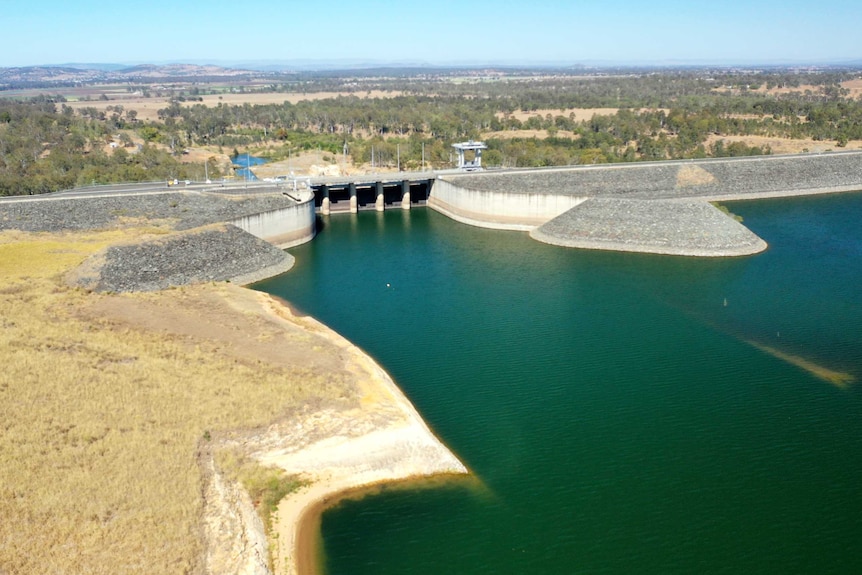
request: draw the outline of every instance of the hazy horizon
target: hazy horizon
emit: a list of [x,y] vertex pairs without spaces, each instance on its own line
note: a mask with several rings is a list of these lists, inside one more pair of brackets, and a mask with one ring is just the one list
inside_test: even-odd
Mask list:
[[261,0],[250,7],[218,0],[192,0],[182,3],[155,0],[146,4],[77,1],[45,0],[39,3],[14,3],[4,9],[4,50],[0,51],[1,67],[49,66],[70,63],[153,63],[336,62],[403,63],[433,66],[502,65],[525,66],[556,65],[650,66],[673,65],[827,65],[862,61],[862,47],[857,39],[857,26],[862,20],[862,2],[839,0],[816,6],[796,0],[733,0],[705,5],[677,0],[658,0],[647,5],[629,0],[600,5],[586,1],[540,0],[526,8],[513,2],[477,0],[471,3],[440,0],[432,5],[407,0],[394,6],[377,0],[353,2],[334,0],[324,5]]
[[819,68],[862,67],[862,59],[846,58],[840,60],[808,61],[720,61],[671,59],[660,61],[590,61],[574,62],[552,61],[445,61],[437,62],[425,61],[354,59],[218,60],[172,59],[156,61],[139,60],[125,61],[98,61],[88,62],[76,61],[26,64],[17,66],[0,66],[6,69],[51,68],[69,68],[85,70],[120,70],[142,66],[165,66],[182,65],[206,67],[211,66],[232,70],[266,72],[305,72],[373,69],[381,68],[404,69],[416,68],[464,70],[488,68],[501,70],[510,69],[561,70],[582,68],[586,71],[598,71],[618,69],[646,69],[705,68],[748,69]]

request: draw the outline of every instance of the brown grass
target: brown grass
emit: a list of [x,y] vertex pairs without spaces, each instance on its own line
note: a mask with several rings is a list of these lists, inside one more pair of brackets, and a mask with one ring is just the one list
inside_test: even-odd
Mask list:
[[77,111],[86,108],[92,107],[99,111],[105,112],[108,106],[123,105],[124,111],[133,110],[137,111],[137,119],[142,122],[159,121],[157,111],[161,109],[165,108],[169,105],[168,98],[151,98],[135,97],[133,98],[121,98],[104,101],[100,100],[86,101],[70,101],[65,104]]
[[303,331],[280,329],[260,311],[259,294],[223,283],[142,295],[99,295],[67,287],[61,278],[89,255],[111,243],[143,233],[135,230],[70,235],[39,235],[10,232],[0,233],[0,341],[3,365],[0,389],[0,571],[10,573],[201,573],[202,476],[197,457],[203,437],[259,427],[289,416],[304,405],[350,401],[356,392],[334,360],[341,352],[316,345],[311,351]]
[[859,98],[862,94],[862,78],[852,80],[843,82],[840,85],[844,88],[850,90],[850,97],[855,98]]
[[693,187],[710,184],[715,181],[715,177],[710,173],[698,166],[690,165],[684,165],[677,171],[677,181],[676,185],[678,188]]
[[[755,93],[774,95],[783,95],[795,93],[799,94],[808,91],[817,94],[822,93],[822,87],[813,85],[801,85],[797,87],[775,87],[768,89],[764,85],[755,90],[751,91]],[[858,98],[862,93],[862,79],[855,79],[840,83],[842,88],[849,89],[849,98]]]
[[[531,138],[544,139],[549,137],[548,130],[504,130],[506,131],[486,132],[482,134],[483,139],[527,139]],[[560,130],[556,133],[556,137],[563,138],[576,138],[580,136],[570,131]]]
[[[343,95],[354,95],[360,98],[391,98],[399,96],[403,92],[374,90],[351,93],[347,92],[320,92],[304,93],[282,92],[247,93],[230,93],[207,95],[201,96],[202,102],[194,101],[184,102],[184,106],[192,106],[196,104],[202,104],[208,107],[217,107],[219,103],[227,105],[241,105],[247,103],[253,105],[282,104],[286,101],[294,104],[301,101],[310,101],[333,98]],[[108,94],[109,100],[71,101],[66,104],[76,110],[83,108],[91,107],[104,112],[108,106],[122,105],[125,111],[134,110],[138,112],[137,118],[141,121],[158,121],[158,110],[168,107],[170,101],[170,97],[153,97],[147,98],[140,96],[123,97],[123,95],[112,95]]]
[[[294,104],[303,101],[314,101],[324,99],[335,98],[339,96],[355,96],[361,98],[391,98],[401,96],[403,92],[374,90],[375,91],[345,92],[316,92],[304,93],[282,92],[245,94],[246,93],[232,93],[217,95],[203,95],[203,102],[198,102],[210,107],[216,107],[220,103],[228,105],[241,105],[247,103],[253,105],[258,104],[262,105],[269,104],[282,104],[286,101]],[[187,102],[186,105],[194,105],[196,102]]]
[[853,149],[862,149],[862,141],[855,140],[848,142],[845,148],[838,148],[835,141],[818,141],[811,139],[795,139],[761,136],[728,136],[712,135],[707,138],[705,145],[710,146],[719,140],[724,140],[726,144],[733,142],[742,142],[750,146],[760,147],[766,145],[770,147],[773,154],[793,154],[807,152],[823,152],[828,150]]
[[[540,109],[532,111],[526,111],[518,110],[511,113],[510,116],[523,122],[532,117],[537,115],[543,118],[550,114],[552,117],[561,116],[569,117],[573,113],[575,121],[583,121],[592,119],[593,115],[604,116],[611,116],[616,114],[620,108],[568,108],[566,109]],[[496,116],[501,119],[507,115],[502,112],[497,112]],[[648,110],[643,109],[635,112],[643,112]],[[665,113],[669,112],[669,109],[664,109]]]
[[[796,87],[774,87],[767,89],[766,85],[762,85],[756,89],[750,91],[750,93],[775,96],[791,94],[803,94],[806,92],[810,92],[814,94],[823,94],[823,86],[809,85],[804,84]],[[862,79],[855,79],[840,83],[841,87],[849,90],[849,98],[857,98],[862,96]],[[733,94],[738,94],[742,92],[739,88],[729,89],[723,86],[713,89],[717,92]]]

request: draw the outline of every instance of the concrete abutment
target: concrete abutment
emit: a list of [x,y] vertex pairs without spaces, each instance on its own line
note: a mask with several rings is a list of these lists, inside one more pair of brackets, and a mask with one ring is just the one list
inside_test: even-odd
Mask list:
[[292,247],[312,240],[316,233],[315,199],[313,194],[307,193],[294,205],[266,212],[245,216],[229,222],[241,229],[282,249]]

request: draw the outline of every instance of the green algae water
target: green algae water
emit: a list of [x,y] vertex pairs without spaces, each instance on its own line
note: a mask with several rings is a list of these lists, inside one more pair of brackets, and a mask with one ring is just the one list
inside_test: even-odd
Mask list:
[[280,296],[334,328],[368,352],[389,371],[432,428],[478,478],[429,489],[395,489],[337,506],[322,517],[326,574],[679,573],[862,573],[862,230],[862,193],[811,198],[738,203],[731,206],[771,248],[752,257],[715,260],[573,250],[540,244],[522,233],[485,230],[458,224],[428,209],[332,216],[314,241],[291,251],[298,261],[293,271],[256,287]]

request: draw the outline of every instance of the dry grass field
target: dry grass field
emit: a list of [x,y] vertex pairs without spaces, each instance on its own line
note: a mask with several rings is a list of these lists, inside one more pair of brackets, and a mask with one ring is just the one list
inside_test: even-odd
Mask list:
[[[611,116],[616,114],[620,108],[568,108],[566,109],[539,109],[531,111],[516,110],[509,115],[518,120],[523,122],[534,116],[540,116],[543,118],[550,114],[552,117],[561,116],[568,117],[572,114],[575,121],[579,122],[591,120],[594,115],[603,116]],[[507,115],[499,111],[496,116],[501,119]],[[646,111],[645,109],[635,110],[636,114]],[[662,109],[667,113],[671,110],[668,109]]]
[[773,154],[794,154],[808,152],[820,152],[840,150],[862,149],[862,141],[853,140],[848,142],[844,148],[838,148],[835,141],[819,141],[811,139],[795,139],[759,136],[720,136],[712,135],[707,138],[706,146],[710,146],[719,140],[724,140],[725,144],[733,142],[742,142],[750,146],[755,146],[759,147],[767,145],[771,148]]
[[[797,87],[776,87],[768,89],[763,85],[754,92],[772,95],[779,95],[793,93],[804,93],[807,91],[814,93],[821,93],[821,87],[810,85],[801,85]],[[856,79],[847,81],[841,83],[841,87],[850,90],[849,98],[857,98],[862,96],[862,79]]]
[[[753,93],[774,96],[790,94],[803,94],[808,91],[814,94],[818,94],[822,92],[822,87],[809,84],[803,84],[795,87],[790,86],[766,88],[765,84],[749,92]],[[862,94],[862,79],[856,79],[843,82],[839,85],[850,91],[848,97],[858,99]],[[714,91],[729,93],[738,93],[741,91],[737,88],[731,90],[726,87],[718,87]]]
[[128,229],[84,234],[48,234],[0,233],[0,342],[3,370],[0,380],[0,571],[3,575],[42,573],[139,574],[202,573],[204,540],[201,525],[204,479],[199,456],[220,438],[236,438],[305,409],[354,403],[356,390],[338,360],[341,351],[318,343],[310,347],[305,330],[289,330],[260,311],[259,293],[223,283],[134,295],[96,294],[67,286],[63,278],[88,256],[109,244],[165,232],[157,229]]
[[849,90],[850,92],[850,97],[857,98],[862,97],[862,78],[842,82],[841,86]]
[[[528,138],[544,139],[549,137],[548,130],[526,130],[523,129],[519,130],[491,131],[482,133],[482,139],[530,139]],[[580,136],[573,132],[564,130],[557,130],[556,137],[562,138],[576,138]]]
[[[401,95],[401,92],[375,91],[352,92],[321,92],[305,93],[275,92],[251,93],[231,92],[220,94],[202,95],[203,102],[193,101],[186,102],[182,105],[189,106],[202,104],[208,107],[216,107],[221,103],[225,105],[242,105],[247,103],[253,105],[282,104],[287,101],[293,104],[302,101],[310,101],[350,95],[354,95],[360,98],[391,98]],[[143,121],[158,121],[158,110],[167,108],[170,102],[170,97],[150,97],[134,96],[127,94],[108,94],[109,100],[70,101],[66,104],[75,110],[91,107],[104,112],[108,106],[122,105],[125,110],[136,110],[138,120]]]
[[[327,92],[293,93],[282,92],[246,94],[242,93],[230,93],[218,95],[202,95],[203,102],[197,102],[209,107],[214,107],[221,103],[228,105],[241,105],[247,103],[253,105],[282,104],[286,101],[292,104],[302,101],[312,101],[333,98],[340,96],[355,96],[361,98],[391,98],[401,96],[402,92],[373,90],[375,91],[345,92]],[[187,102],[186,105],[194,105],[196,102]]]

